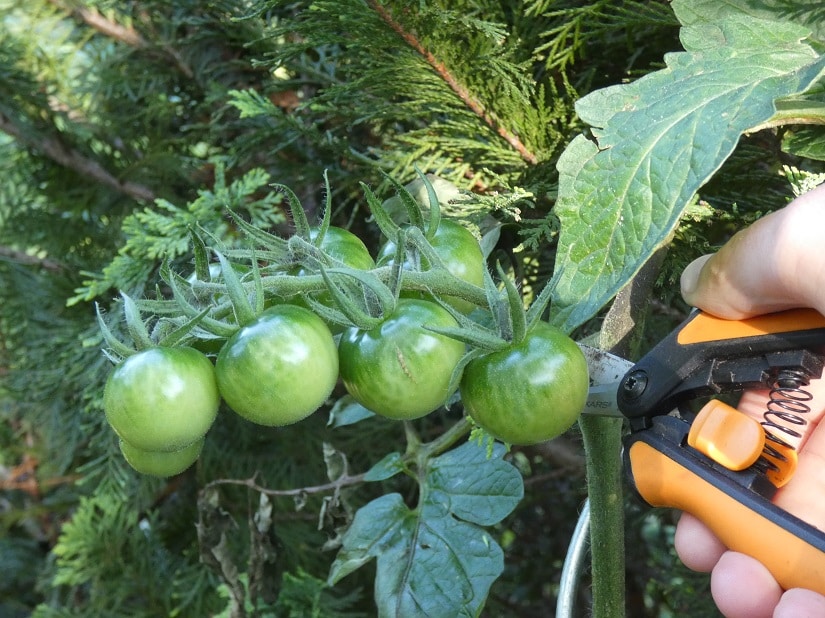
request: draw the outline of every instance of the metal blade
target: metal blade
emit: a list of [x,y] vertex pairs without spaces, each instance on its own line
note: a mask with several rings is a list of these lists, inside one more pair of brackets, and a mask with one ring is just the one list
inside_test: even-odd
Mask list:
[[622,418],[622,414],[618,407],[616,395],[620,382],[629,369],[634,366],[633,362],[585,344],[578,344],[584,354],[589,368],[591,386],[583,414],[614,417]]

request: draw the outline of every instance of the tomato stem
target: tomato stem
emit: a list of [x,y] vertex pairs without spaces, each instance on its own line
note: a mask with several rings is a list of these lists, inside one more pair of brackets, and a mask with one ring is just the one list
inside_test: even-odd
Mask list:
[[608,618],[623,613],[625,577],[624,540],[624,521],[622,491],[622,468],[620,456],[622,420],[582,415],[579,420],[585,450],[588,494],[591,504],[590,516],[592,581],[592,618]]
[[421,454],[427,458],[433,458],[447,451],[460,439],[464,436],[469,433],[473,426],[471,421],[468,417],[464,416],[450,428],[434,440],[423,445],[420,450]]

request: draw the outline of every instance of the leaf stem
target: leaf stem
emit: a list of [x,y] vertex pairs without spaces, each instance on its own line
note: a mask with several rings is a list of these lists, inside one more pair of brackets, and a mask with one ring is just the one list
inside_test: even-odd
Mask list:
[[435,457],[445,452],[472,429],[472,423],[468,417],[464,416],[449,429],[434,440],[428,443],[424,444],[420,450],[420,454],[428,458]]

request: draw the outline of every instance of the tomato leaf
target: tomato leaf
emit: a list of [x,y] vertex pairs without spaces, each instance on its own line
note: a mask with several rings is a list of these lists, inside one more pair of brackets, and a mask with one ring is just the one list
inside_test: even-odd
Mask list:
[[404,463],[402,455],[396,451],[388,454],[381,460],[375,464],[364,474],[364,481],[373,482],[387,480],[404,469]]
[[[811,30],[803,24],[758,17],[736,9],[736,2],[722,3],[699,0],[674,0],[673,8],[684,25],[680,37],[686,51],[665,56],[666,68],[631,83],[598,90],[581,99],[575,107],[581,118],[592,126],[592,137],[579,136],[572,141],[559,160],[559,196],[555,211],[561,222],[551,322],[568,332],[589,319],[618,292],[674,230],[682,213],[695,194],[732,153],[741,134],[775,116],[777,99],[804,92],[825,70],[825,57],[804,40]],[[696,7],[714,6],[710,18]]]
[[420,501],[416,509],[410,509],[398,493],[387,494],[365,505],[356,514],[352,524],[342,538],[343,545],[330,571],[329,582],[333,584],[373,559],[377,559],[375,595],[379,615],[399,617],[416,615],[451,618],[462,616],[476,616],[482,607],[491,585],[503,570],[503,552],[491,535],[481,527],[497,523],[511,512],[523,495],[522,479],[517,470],[502,459],[504,448],[498,443],[489,459],[486,449],[472,442],[468,442],[429,461],[420,490]]

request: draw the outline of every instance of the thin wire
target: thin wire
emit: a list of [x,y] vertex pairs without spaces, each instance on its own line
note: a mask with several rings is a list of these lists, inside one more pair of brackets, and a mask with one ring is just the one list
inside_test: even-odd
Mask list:
[[568,548],[561,575],[556,608],[556,618],[573,618],[580,578],[585,567],[589,544],[590,507],[587,499],[583,506]]

